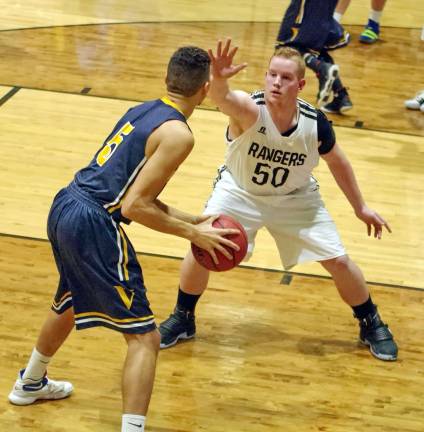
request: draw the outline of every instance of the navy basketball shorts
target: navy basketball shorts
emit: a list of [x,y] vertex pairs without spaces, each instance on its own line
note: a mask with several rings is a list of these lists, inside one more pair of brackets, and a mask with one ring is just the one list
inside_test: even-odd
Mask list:
[[100,205],[92,201],[76,185],[72,184],[57,194],[52,205],[48,219],[48,236],[51,243],[60,278],[52,308],[58,315],[73,306],[76,326],[77,330],[99,326],[104,326],[123,333],[146,333],[155,329],[156,325],[146,295],[142,272],[134,249],[122,228]]

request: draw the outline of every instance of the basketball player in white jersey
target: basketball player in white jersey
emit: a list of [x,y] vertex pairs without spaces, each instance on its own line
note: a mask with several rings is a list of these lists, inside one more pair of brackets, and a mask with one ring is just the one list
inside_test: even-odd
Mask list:
[[[209,95],[220,110],[229,117],[229,125],[226,133],[227,149],[225,164],[220,170],[211,196],[205,208],[205,214],[225,213],[235,218],[245,227],[249,241],[248,254],[252,254],[256,233],[264,225],[275,240],[285,270],[305,261],[318,261],[330,273],[343,300],[352,307],[360,327],[360,341],[369,347],[373,355],[380,360],[397,360],[397,346],[387,325],[383,323],[371,298],[362,272],[346,253],[334,223],[325,207],[318,190],[319,186],[311,173],[321,157],[325,160],[338,185],[352,206],[356,216],[367,225],[368,234],[380,239],[384,227],[390,232],[389,226],[381,216],[367,206],[361,194],[350,163],[336,142],[332,126],[323,113],[297,97],[305,85],[305,64],[300,54],[292,48],[285,47],[277,49],[270,61],[265,79],[265,90],[251,94],[230,89],[228,80],[247,65],[233,65],[233,58],[237,50],[228,39],[224,45],[219,41],[216,54],[210,50],[212,81]],[[207,286],[209,272],[197,263],[190,250],[182,265],[178,299],[174,312],[160,326],[162,349],[174,345],[178,340],[192,338],[195,333],[194,309],[199,298]]]

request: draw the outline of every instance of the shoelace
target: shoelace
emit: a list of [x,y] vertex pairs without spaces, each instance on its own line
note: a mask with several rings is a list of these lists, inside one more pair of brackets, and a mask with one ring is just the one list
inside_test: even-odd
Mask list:
[[389,340],[393,339],[392,335],[386,324],[382,325],[381,325],[373,330],[374,335],[374,339],[377,341],[380,341]]
[[[179,316],[175,313],[174,313],[170,315],[168,319],[161,324],[161,327],[167,330],[168,330],[175,324],[181,324],[181,316]],[[186,319],[185,316],[184,319]]]

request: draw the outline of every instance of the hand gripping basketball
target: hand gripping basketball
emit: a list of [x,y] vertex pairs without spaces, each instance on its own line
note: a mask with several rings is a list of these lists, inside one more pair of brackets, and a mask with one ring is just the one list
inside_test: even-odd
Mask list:
[[225,237],[238,245],[240,249],[237,251],[225,245],[225,247],[233,257],[229,259],[216,249],[216,255],[219,261],[218,264],[215,264],[210,254],[205,250],[192,243],[191,244],[191,248],[193,255],[198,263],[209,270],[218,272],[230,270],[239,264],[244,258],[247,252],[248,241],[246,232],[243,227],[238,221],[231,217],[226,215],[220,215],[212,224],[213,227],[218,228],[233,228],[238,229],[241,233],[226,235]]

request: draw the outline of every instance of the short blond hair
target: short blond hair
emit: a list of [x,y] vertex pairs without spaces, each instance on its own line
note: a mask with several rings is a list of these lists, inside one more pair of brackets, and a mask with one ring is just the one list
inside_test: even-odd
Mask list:
[[276,49],[273,54],[270,60],[271,61],[273,57],[280,57],[294,61],[298,67],[298,75],[300,79],[304,78],[305,74],[306,65],[302,55],[299,51],[294,48],[288,46],[284,46]]

